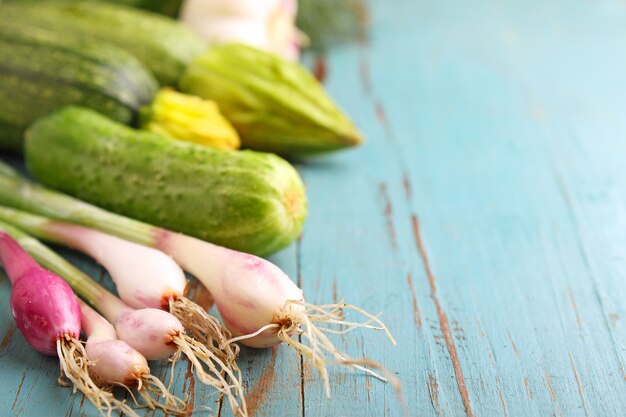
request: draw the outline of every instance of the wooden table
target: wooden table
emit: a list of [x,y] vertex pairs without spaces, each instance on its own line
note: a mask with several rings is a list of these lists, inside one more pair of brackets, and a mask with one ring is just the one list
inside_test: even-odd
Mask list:
[[[363,331],[336,338],[337,344],[353,356],[376,358],[400,377],[412,416],[621,416],[626,414],[626,5],[623,1],[475,1],[467,4],[418,0],[370,1],[371,37],[365,44],[337,49],[325,57],[326,86],[367,135],[367,146],[298,166],[310,195],[310,214],[304,234],[297,243],[271,258],[302,286],[310,302],[325,303],[344,298],[371,311],[385,310],[384,318],[399,342],[395,348],[379,333]],[[326,400],[317,374],[291,350],[283,346],[273,350],[244,350],[241,358],[252,416],[400,416],[401,410],[390,386],[340,368],[332,368],[333,400]],[[0,416],[97,416],[92,406],[56,383],[56,361],[34,353],[15,329],[8,307],[9,282],[0,278]],[[189,378],[185,365],[177,368],[178,390],[189,393],[196,407],[208,404],[217,412],[211,392]],[[67,256],[104,283],[109,281],[101,269],[78,255]]]

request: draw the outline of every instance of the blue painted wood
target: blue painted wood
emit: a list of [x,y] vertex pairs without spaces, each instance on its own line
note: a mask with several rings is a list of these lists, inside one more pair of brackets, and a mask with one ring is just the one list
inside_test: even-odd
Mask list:
[[[500,2],[479,0],[467,5],[409,0],[370,1],[371,37],[361,45],[340,48],[325,57],[327,88],[364,130],[369,142],[361,149],[330,156],[299,166],[310,195],[310,215],[302,240],[271,258],[301,284],[310,303],[327,303],[342,297],[373,312],[382,311],[399,344],[394,348],[378,333],[361,331],[335,338],[339,346],[353,356],[377,359],[401,379],[411,415],[428,416],[622,416],[626,409],[626,169],[626,100],[624,78],[626,71],[626,3],[615,1]],[[397,416],[402,412],[390,386],[340,368],[332,368],[333,398],[327,401],[315,371],[283,345],[274,351],[243,350],[241,360],[254,416]],[[8,281],[0,279],[0,415],[22,416],[57,415],[95,415],[93,408],[54,383],[58,372],[53,361],[31,352],[14,328],[8,311]],[[195,408],[211,403],[210,392],[196,383],[193,391],[184,366],[177,368],[177,392],[193,392]],[[98,267],[73,253],[68,257],[105,282],[107,278]]]

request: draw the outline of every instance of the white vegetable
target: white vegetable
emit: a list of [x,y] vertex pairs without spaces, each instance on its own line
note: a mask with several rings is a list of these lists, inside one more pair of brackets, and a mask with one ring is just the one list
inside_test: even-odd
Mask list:
[[116,285],[120,298],[132,308],[161,308],[168,307],[170,298],[178,298],[184,295],[187,282],[182,270],[169,256],[158,250],[124,240],[116,237],[75,225],[51,222],[47,224],[47,233],[53,237],[55,242],[65,244],[91,256],[109,272]]
[[80,300],[83,330],[87,336],[86,350],[88,359],[94,361],[90,371],[107,383],[135,385],[141,380],[143,376],[150,373],[147,361],[140,353],[118,338],[114,327],[103,317]]
[[295,60],[299,59],[299,46],[301,36],[295,25],[295,20],[297,12],[297,0],[186,0],[181,11],[181,20],[194,29],[212,43],[240,42],[280,55],[286,59]]

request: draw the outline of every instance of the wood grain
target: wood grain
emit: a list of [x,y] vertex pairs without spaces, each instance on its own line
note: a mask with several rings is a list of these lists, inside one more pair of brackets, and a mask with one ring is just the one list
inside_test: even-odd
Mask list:
[[[615,1],[496,2],[480,0],[464,5],[460,3],[370,0],[371,34],[358,45],[344,47],[307,60],[329,91],[362,129],[369,142],[359,149],[317,159],[297,166],[307,185],[311,211],[301,240],[272,258],[303,288],[309,302],[323,304],[343,299],[373,312],[384,311],[383,317],[399,343],[394,348],[380,332],[358,331],[333,338],[339,348],[353,357],[377,359],[402,381],[411,416],[623,416],[626,409],[626,325],[626,100],[624,76],[626,72],[626,3]],[[255,416],[400,416],[402,411],[391,386],[341,367],[331,366],[332,399],[326,399],[317,371],[284,345],[272,350],[243,349],[240,361],[251,410]],[[9,283],[3,276],[0,289],[0,414],[20,417],[97,415],[91,406],[69,390],[56,385],[57,364],[29,349],[12,322],[8,305]],[[188,415],[233,415],[180,364],[175,370],[176,392],[189,394]],[[108,276],[87,259],[67,251],[63,254],[109,286]],[[168,366],[153,364],[153,372],[165,376]]]

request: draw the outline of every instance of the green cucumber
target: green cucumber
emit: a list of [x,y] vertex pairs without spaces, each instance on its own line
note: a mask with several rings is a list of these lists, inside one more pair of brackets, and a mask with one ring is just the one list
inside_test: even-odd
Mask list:
[[224,151],[172,140],[156,133],[137,131],[117,123],[91,110],[77,107],[68,107],[36,122],[27,132],[25,151],[27,168],[33,176],[45,185],[120,214],[183,233],[230,248],[259,255],[267,255],[288,245],[300,234],[306,214],[306,198],[302,182],[297,172],[289,163],[275,155],[250,151]]
[[42,30],[3,23],[0,27],[0,149],[21,150],[24,130],[35,120],[69,104],[77,104],[94,109],[111,118],[124,123],[131,123],[140,108],[151,101],[158,87],[154,78],[135,57],[114,46],[98,44]]
[[88,38],[113,44],[135,55],[154,74],[161,85],[174,85],[193,58],[207,49],[207,45],[201,37],[181,23],[167,17],[132,7],[95,1],[83,2],[61,1],[32,2],[15,2],[0,5],[0,26],[11,23],[46,29],[60,33]]

